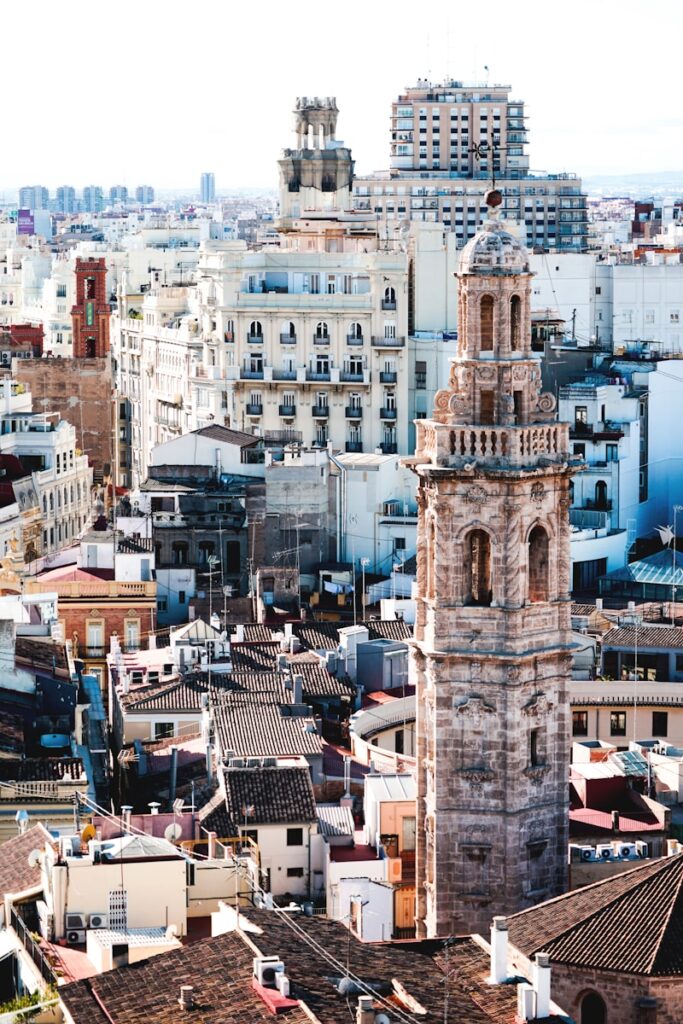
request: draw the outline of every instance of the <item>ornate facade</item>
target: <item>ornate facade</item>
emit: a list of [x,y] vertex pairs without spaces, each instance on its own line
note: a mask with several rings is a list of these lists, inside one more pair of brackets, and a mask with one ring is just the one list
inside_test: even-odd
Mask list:
[[432,420],[417,421],[416,456],[410,461],[418,477],[418,606],[414,655],[417,683],[418,785],[417,935],[431,936],[488,930],[493,914],[510,914],[564,891],[568,834],[569,711],[566,686],[570,675],[569,486],[577,462],[570,457],[568,425],[555,422],[555,397],[541,393],[541,366],[531,350],[530,309],[531,280],[526,249],[497,222],[498,192],[487,195],[489,219],[462,252],[459,268],[459,341],[447,388],[437,393]]

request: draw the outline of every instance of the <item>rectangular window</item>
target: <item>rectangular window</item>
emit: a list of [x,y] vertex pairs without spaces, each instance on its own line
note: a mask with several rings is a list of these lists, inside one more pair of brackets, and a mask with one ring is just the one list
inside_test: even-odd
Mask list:
[[530,736],[529,759],[531,767],[538,767],[541,763],[539,749],[539,729],[531,729]]
[[652,737],[666,737],[668,734],[668,712],[657,711],[652,713]]
[[154,739],[162,739],[169,738],[175,735],[175,725],[171,722],[164,722],[160,723],[154,723]]
[[626,712],[620,711],[610,712],[610,732],[612,736],[626,736]]
[[287,829],[287,846],[303,846],[303,828],[297,827]]
[[575,736],[587,736],[588,732],[588,711],[572,711],[572,734]]
[[304,871],[303,867],[288,867],[287,870],[287,878],[302,878],[304,875]]
[[415,388],[421,390],[426,389],[427,367],[426,361],[416,361],[415,366]]

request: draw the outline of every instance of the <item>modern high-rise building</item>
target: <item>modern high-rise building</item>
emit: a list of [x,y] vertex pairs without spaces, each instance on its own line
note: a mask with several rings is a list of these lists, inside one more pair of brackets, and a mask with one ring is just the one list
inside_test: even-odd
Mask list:
[[441,222],[455,233],[460,247],[472,237],[485,218],[484,194],[494,181],[503,196],[503,208],[506,218],[523,226],[521,234],[529,247],[578,252],[587,248],[587,209],[580,179],[570,173],[530,172],[526,149],[528,137],[523,101],[510,98],[510,85],[466,85],[453,79],[438,85],[419,79],[417,85],[407,88],[392,104],[389,172],[354,179],[354,193],[357,209],[372,211],[389,224],[407,219]]
[[109,197],[111,203],[118,203],[125,204],[128,200],[128,190],[126,186],[122,185],[115,185],[110,188]]
[[567,880],[569,712],[567,685],[571,677],[570,532],[571,475],[581,463],[571,455],[568,424],[556,422],[554,395],[541,392],[540,360],[531,349],[531,279],[528,251],[495,217],[503,196],[495,190],[488,192],[490,218],[461,253],[458,272],[458,349],[446,388],[436,393],[432,418],[417,423],[416,453],[411,462],[418,477],[417,610],[413,655],[416,680],[417,722],[418,838],[416,854],[417,934],[431,937],[486,931],[494,915],[509,915],[562,892]]
[[147,205],[154,202],[155,195],[153,187],[149,185],[141,185],[136,188],[135,199],[136,197],[136,202],[142,205]]
[[104,196],[102,187],[93,185],[83,188],[82,204],[84,212],[95,213],[102,211],[104,204]]
[[35,210],[48,209],[49,203],[49,192],[47,188],[39,185],[22,187],[19,191],[19,208],[24,209]]
[[55,205],[56,212],[68,214],[76,212],[76,193],[74,188],[70,186],[61,186],[56,190]]
[[215,202],[215,174],[212,172],[202,172],[200,180],[200,202],[208,204]]

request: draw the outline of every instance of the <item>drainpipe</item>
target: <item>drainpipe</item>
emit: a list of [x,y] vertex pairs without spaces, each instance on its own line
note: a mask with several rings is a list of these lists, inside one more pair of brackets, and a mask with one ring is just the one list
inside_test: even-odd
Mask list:
[[345,559],[345,545],[341,544],[343,539],[345,542],[345,533],[342,528],[345,523],[346,517],[346,467],[329,451],[328,456],[331,462],[338,468],[340,475],[338,479],[338,494],[341,489],[341,502],[338,495],[337,505],[337,560],[342,563]]
[[312,891],[311,878],[311,825],[309,822],[308,829],[308,870],[307,893],[308,899],[310,900]]
[[178,747],[172,746],[170,752],[169,785],[169,802],[172,806],[176,796],[177,773],[178,757]]

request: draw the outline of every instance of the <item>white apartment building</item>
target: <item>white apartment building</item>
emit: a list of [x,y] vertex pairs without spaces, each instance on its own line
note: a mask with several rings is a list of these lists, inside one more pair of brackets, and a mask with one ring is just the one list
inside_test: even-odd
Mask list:
[[627,564],[629,549],[639,532],[641,503],[646,499],[646,491],[641,486],[641,425],[639,399],[624,384],[610,383],[609,379],[597,376],[560,388],[559,419],[570,423],[573,454],[585,459],[585,469],[572,481],[570,519],[572,528],[571,551],[574,592],[596,588],[598,576]]
[[88,465],[88,459],[76,450],[76,429],[54,413],[35,413],[31,411],[31,394],[8,380],[3,383],[3,402],[0,417],[0,453],[16,456],[31,475],[42,516],[42,554],[49,554],[74,541],[89,523],[91,512],[92,469]]

